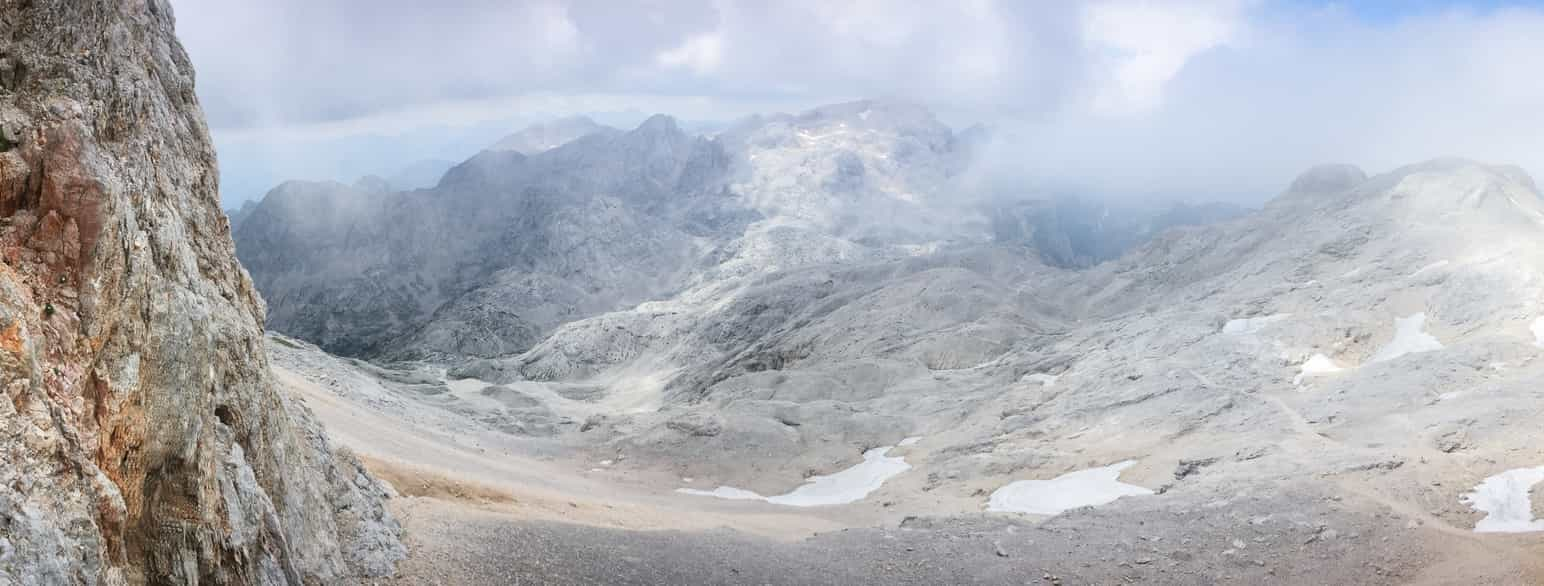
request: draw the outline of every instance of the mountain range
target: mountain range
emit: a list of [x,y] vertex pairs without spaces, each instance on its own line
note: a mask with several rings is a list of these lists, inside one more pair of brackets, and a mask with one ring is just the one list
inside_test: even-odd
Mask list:
[[[893,466],[831,513],[786,514],[866,529],[845,540],[813,538],[847,557],[902,555],[876,544],[908,544],[928,565],[871,570],[885,576],[997,583],[1027,555],[1037,572],[1095,582],[1298,581],[1445,583],[1456,577],[1522,584],[1537,576],[1526,548],[1513,550],[1489,532],[1531,530],[1531,482],[1521,479],[1544,458],[1529,438],[1544,417],[1534,408],[1544,349],[1544,198],[1520,169],[1442,158],[1370,176],[1352,165],[1328,165],[1307,170],[1262,208],[1154,232],[1108,261],[1063,262],[1003,219],[923,218],[929,200],[893,198],[894,221],[825,222],[837,214],[808,188],[843,173],[790,174],[812,162],[799,151],[751,151],[788,198],[772,198],[711,263],[685,272],[678,289],[659,298],[560,323],[528,349],[479,358],[461,354],[385,365],[334,358],[303,342],[275,337],[277,366],[317,381],[347,381],[333,388],[351,404],[445,433],[474,434],[476,444],[503,454],[544,454],[618,490],[643,485],[651,496],[677,487],[703,511],[740,510],[747,528],[845,476]],[[990,539],[984,559],[944,543]],[[524,496],[511,473],[490,472],[480,477]],[[728,183],[730,193],[756,183],[755,170]],[[1002,520],[1024,512],[1039,520],[1030,526]],[[949,178],[942,172],[905,176],[906,181]],[[943,238],[975,230],[978,238]]]
[[712,136],[690,135],[669,117],[657,116],[626,133],[574,117],[528,128],[449,170],[432,189],[401,191],[386,182],[331,183],[289,182],[273,190],[261,203],[233,217],[239,254],[267,299],[269,327],[345,355],[392,359],[498,357],[528,350],[561,324],[667,297],[701,284],[811,264],[908,257],[953,244],[995,242],[1025,246],[1055,265],[1084,267],[1109,259],[1171,226],[1211,222],[1238,215],[1243,209],[1222,204],[1118,207],[1066,197],[1048,200],[1011,199],[964,191],[961,180],[982,132],[954,133],[922,108],[906,104],[868,101],[822,107],[797,115],[752,116]]

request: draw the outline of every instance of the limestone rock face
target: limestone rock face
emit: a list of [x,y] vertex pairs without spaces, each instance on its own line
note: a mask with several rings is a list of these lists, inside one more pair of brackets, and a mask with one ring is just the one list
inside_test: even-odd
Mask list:
[[350,456],[335,454],[306,409],[283,398],[272,383],[262,339],[263,304],[234,255],[227,219],[218,207],[215,158],[194,92],[192,67],[174,36],[172,7],[164,0],[7,0],[0,3],[0,295],[0,533],[0,583],[208,583],[217,584],[336,583],[361,574],[387,574],[402,552],[395,523],[381,506],[385,491]]

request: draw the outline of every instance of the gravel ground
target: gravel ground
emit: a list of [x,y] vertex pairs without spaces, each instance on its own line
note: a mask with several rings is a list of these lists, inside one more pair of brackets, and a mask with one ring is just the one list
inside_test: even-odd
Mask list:
[[[349,380],[337,369],[326,369],[321,383],[283,367],[276,377],[306,402],[340,442],[366,457],[367,467],[406,494],[389,505],[402,522],[410,552],[392,583],[417,584],[1544,584],[1544,540],[1537,535],[1475,535],[1472,514],[1461,512],[1451,479],[1463,477],[1462,462],[1414,449],[1358,451],[1357,426],[1316,427],[1299,408],[1313,406],[1310,394],[1264,395],[1247,424],[1278,440],[1265,449],[1238,452],[1224,463],[1164,469],[1153,463],[1146,478],[1169,477],[1154,496],[1128,498],[1046,519],[978,512],[994,482],[963,483],[953,489],[976,492],[960,502],[943,500],[916,474],[889,482],[881,496],[849,506],[803,509],[672,495],[673,477],[652,486],[635,477],[640,470],[583,472],[586,461],[533,459],[482,436],[447,435],[407,422],[336,390]],[[1232,444],[1188,447],[1205,455],[1231,451]],[[1491,439],[1494,445],[1516,445],[1526,440]],[[1294,475],[1278,471],[1284,465],[1300,466]],[[948,457],[923,451],[916,459]],[[1109,460],[1090,451],[1085,458]]]
[[1083,509],[1039,524],[1000,515],[907,520],[900,527],[842,530],[788,543],[731,531],[635,531],[523,519],[495,511],[434,499],[401,499],[394,505],[407,530],[411,554],[395,584],[1327,584],[1536,584],[1544,575],[1537,566],[1517,562],[1533,545],[1455,535],[1385,512],[1361,512],[1363,503],[1284,490],[1266,496],[1234,498],[1223,504],[1168,510],[1147,507],[1137,500],[1104,509]]

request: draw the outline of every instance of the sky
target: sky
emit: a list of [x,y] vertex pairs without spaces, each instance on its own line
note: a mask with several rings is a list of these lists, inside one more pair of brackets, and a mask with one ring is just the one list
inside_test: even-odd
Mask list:
[[525,125],[563,115],[590,114],[602,122],[626,127],[657,111],[691,121],[725,121],[756,112],[792,111],[859,98],[901,99],[926,104],[953,126],[987,123],[999,137],[981,167],[1006,182],[1119,198],[1169,198],[1257,203],[1276,194],[1308,165],[1348,161],[1375,173],[1438,156],[1456,155],[1544,172],[1544,77],[1535,65],[1544,59],[1544,7],[1539,2],[1407,0],[1331,1],[1309,0],[779,0],[437,0],[172,0],[181,38],[196,67],[198,90],[221,159],[223,203],[234,207],[286,179],[351,179],[370,172],[384,175],[423,159],[460,160]]

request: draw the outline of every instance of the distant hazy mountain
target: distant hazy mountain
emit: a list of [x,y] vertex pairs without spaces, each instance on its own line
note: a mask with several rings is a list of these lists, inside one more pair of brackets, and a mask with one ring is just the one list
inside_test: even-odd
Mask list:
[[553,149],[585,136],[596,133],[617,133],[616,129],[599,124],[585,116],[575,116],[533,125],[503,138],[489,148],[490,150],[513,151],[528,155],[534,154]]
[[1062,197],[1049,200],[1026,200],[992,205],[994,238],[998,243],[1020,245],[1036,250],[1045,262],[1061,267],[1084,268],[1116,258],[1159,233],[1174,227],[1204,225],[1233,219],[1247,213],[1246,209],[1236,205],[1220,203],[1193,204],[1179,203],[1165,205],[1115,204],[1073,197]]
[[230,222],[232,231],[236,231],[239,227],[241,223],[251,212],[257,208],[259,202],[252,200],[245,200],[239,208],[224,210]]

